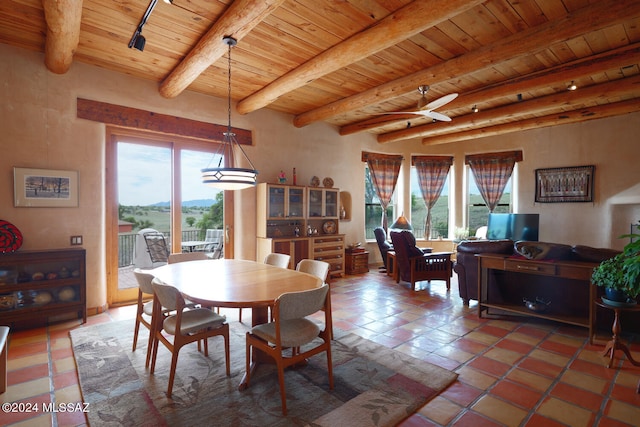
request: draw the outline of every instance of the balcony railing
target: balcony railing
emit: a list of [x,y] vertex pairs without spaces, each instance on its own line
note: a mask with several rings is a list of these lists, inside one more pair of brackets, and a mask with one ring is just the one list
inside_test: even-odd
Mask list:
[[[133,233],[120,233],[118,239],[118,267],[121,268],[133,265],[134,254],[137,232]],[[203,240],[205,232],[199,230],[187,230],[182,232],[182,241]],[[171,238],[171,234],[167,231],[161,231],[169,242]]]

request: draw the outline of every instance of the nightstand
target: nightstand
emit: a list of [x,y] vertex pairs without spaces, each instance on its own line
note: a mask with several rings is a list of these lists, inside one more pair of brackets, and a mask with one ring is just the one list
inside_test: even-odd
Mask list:
[[346,259],[346,273],[351,275],[356,274],[361,274],[369,271],[368,265],[368,261],[369,251],[362,251],[354,252],[346,251],[345,255]]

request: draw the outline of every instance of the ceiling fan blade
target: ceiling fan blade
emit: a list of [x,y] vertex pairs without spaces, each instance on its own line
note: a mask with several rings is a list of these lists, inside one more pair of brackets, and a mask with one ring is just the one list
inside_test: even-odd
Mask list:
[[443,114],[433,111],[423,111],[424,115],[440,121],[449,122],[453,119]]
[[433,110],[440,107],[445,105],[450,102],[454,100],[458,95],[457,93],[452,93],[447,95],[446,95],[439,98],[431,102],[424,107],[425,110]]

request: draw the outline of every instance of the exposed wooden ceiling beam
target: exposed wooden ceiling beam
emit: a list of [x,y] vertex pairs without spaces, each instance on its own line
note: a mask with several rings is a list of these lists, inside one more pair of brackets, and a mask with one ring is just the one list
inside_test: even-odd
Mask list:
[[394,45],[412,36],[436,25],[484,2],[486,0],[434,0],[427,2],[420,0],[416,0],[386,17],[375,25],[334,46],[287,73],[253,94],[238,102],[236,109],[241,115],[257,110],[274,102],[281,96],[305,85],[321,77],[338,70]]
[[571,111],[548,115],[543,117],[527,119],[515,122],[438,136],[422,139],[423,145],[436,145],[486,137],[539,128],[574,123],[603,118],[616,116],[640,111],[640,98],[636,98],[630,100],[587,108],[582,108]]
[[465,131],[472,127],[476,128],[497,125],[506,118],[512,119],[532,114],[558,110],[569,111],[582,108],[581,106],[585,104],[589,105],[599,98],[603,99],[615,97],[625,98],[634,97],[640,97],[640,75],[578,89],[577,91],[567,91],[529,100],[507,105],[489,110],[458,117],[454,122],[446,122],[431,123],[413,128],[392,132],[378,136],[378,143],[386,143],[420,137],[433,136]]
[[47,29],[45,41],[45,66],[52,72],[58,74],[63,74],[68,71],[72,63],[74,54],[78,46],[79,42],[82,12],[83,0],[42,0]]
[[240,41],[245,36],[267,16],[280,6],[285,0],[235,0],[220,18],[200,40],[197,44],[169,75],[161,83],[159,91],[162,96],[168,98],[174,98],[184,91],[198,76],[227,52],[228,46],[222,42],[223,37],[231,36]]
[[495,43],[484,46],[453,59],[340,100],[298,115],[294,119],[294,125],[300,127],[354,110],[391,99],[416,89],[419,85],[431,82],[438,82],[452,79],[458,76],[468,74],[493,67],[499,63],[524,57],[546,49],[551,45],[565,41],[591,31],[628,20],[631,15],[640,17],[640,0],[632,0],[621,2],[617,0],[603,0],[569,14],[558,20],[549,22],[514,34]]
[[[586,58],[581,59],[536,73],[501,82],[485,89],[463,94],[447,105],[446,109],[452,110],[467,106],[476,105],[516,94],[565,84],[570,81],[588,77],[597,72],[621,67],[640,62],[640,42],[631,45]],[[370,130],[395,123],[404,122],[408,120],[415,119],[415,115],[410,114],[399,116],[383,116],[347,125],[340,128],[340,135],[347,135]]]

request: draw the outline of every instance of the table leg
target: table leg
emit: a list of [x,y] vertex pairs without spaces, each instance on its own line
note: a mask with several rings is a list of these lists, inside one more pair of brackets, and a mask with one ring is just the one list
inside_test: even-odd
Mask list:
[[[256,348],[253,348],[252,357],[250,368],[251,375],[253,375],[259,364],[264,363],[273,362],[272,358]],[[254,326],[269,322],[268,307],[252,307],[252,326]],[[239,386],[239,391],[245,390],[248,386],[246,382],[246,373],[244,373]]]
[[621,326],[619,316],[620,310],[616,308],[614,311],[614,320],[612,328],[612,339],[607,344],[602,354],[604,356],[609,355],[609,361],[606,368],[611,368],[613,362],[615,350],[622,350],[625,355],[630,362],[635,366],[640,366],[640,362],[635,361],[632,356],[628,348],[624,343],[620,342],[619,337],[621,330]]

